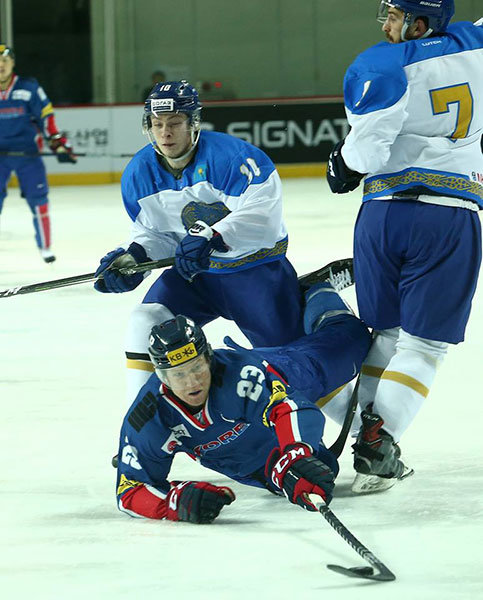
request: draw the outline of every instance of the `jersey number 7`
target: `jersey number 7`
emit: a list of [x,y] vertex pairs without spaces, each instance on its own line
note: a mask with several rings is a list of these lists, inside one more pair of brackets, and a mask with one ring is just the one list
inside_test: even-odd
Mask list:
[[470,87],[468,83],[461,84],[435,89],[429,91],[432,106],[433,114],[438,115],[449,113],[450,104],[457,104],[457,114],[456,125],[454,130],[450,137],[453,141],[467,137],[473,115],[473,98]]

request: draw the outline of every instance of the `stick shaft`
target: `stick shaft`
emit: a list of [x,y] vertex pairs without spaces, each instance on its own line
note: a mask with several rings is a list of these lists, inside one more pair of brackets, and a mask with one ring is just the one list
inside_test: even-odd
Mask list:
[[[8,297],[65,287],[102,279],[102,274],[96,277],[95,273],[90,273],[79,275],[50,281],[37,283],[25,286],[17,286],[0,292],[0,298]],[[119,268],[120,274],[129,275],[140,272],[145,272],[149,270],[168,267],[174,265],[174,257],[154,261],[150,261],[136,265],[132,267]]]

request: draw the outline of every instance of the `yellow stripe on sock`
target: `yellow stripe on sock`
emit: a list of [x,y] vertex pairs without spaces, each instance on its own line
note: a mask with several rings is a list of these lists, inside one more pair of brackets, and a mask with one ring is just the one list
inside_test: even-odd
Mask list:
[[321,408],[326,405],[329,401],[343,389],[347,384],[343,384],[343,385],[337,388],[325,396],[318,399],[316,403],[316,405],[320,408]]
[[368,365],[363,365],[361,370],[361,374],[373,377],[381,378],[382,374],[384,373],[384,369],[382,368],[372,366]]
[[127,359],[126,364],[127,368],[135,369],[140,370],[151,372],[154,372],[154,366],[149,362],[131,359]]
[[425,398],[426,398],[429,393],[429,388],[414,378],[410,376],[400,372],[392,371],[384,371],[380,378],[396,382],[406,386],[412,389],[418,393]]

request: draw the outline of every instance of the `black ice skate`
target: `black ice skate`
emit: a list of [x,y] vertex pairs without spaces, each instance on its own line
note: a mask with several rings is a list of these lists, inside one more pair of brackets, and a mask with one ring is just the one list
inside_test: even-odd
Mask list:
[[334,261],[323,267],[306,275],[299,277],[299,283],[303,291],[306,290],[316,283],[330,282],[336,291],[338,292],[354,284],[353,265],[353,258],[347,258]]
[[379,415],[365,411],[361,412],[362,426],[355,444],[352,446],[354,450],[354,468],[357,474],[352,486],[352,492],[357,493],[372,493],[386,490],[393,486],[397,481],[412,475],[414,471],[410,469],[400,460],[401,452],[399,447],[394,441],[391,435],[382,428],[384,421]]
[[40,252],[41,256],[46,263],[51,263],[55,261],[56,259],[55,255],[52,253],[50,249],[49,249],[43,248],[45,249],[40,249]]

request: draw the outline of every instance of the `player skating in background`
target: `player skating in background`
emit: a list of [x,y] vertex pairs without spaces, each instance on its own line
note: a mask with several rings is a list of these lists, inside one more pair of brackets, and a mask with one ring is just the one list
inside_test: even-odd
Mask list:
[[54,118],[53,106],[42,88],[35,79],[19,76],[14,73],[15,60],[12,48],[0,43],[0,214],[7,191],[7,184],[12,172],[16,174],[20,185],[21,193],[27,202],[33,215],[36,243],[45,262],[49,263],[56,260],[51,248],[51,233],[49,212],[48,187],[45,167],[41,158],[37,155],[39,150],[36,140],[39,134],[45,137],[51,151],[55,153],[58,161],[75,163],[76,159],[65,137],[59,133]]
[[119,509],[131,515],[196,523],[210,523],[225,505],[236,499],[230,488],[205,482],[168,480],[174,456],[180,452],[188,454],[202,465],[241,483],[285,494],[289,501],[309,510],[315,510],[305,494],[316,493],[329,504],[338,468],[337,458],[322,442],[325,419],[315,403],[321,397],[352,379],[354,367],[358,371],[371,343],[371,336],[362,322],[354,316],[328,282],[311,286],[306,293],[304,324],[307,335],[285,346],[247,350],[225,339],[231,349],[212,351],[201,328],[182,314],[153,327],[149,342],[149,353],[156,371],[141,390],[125,417],[120,436],[117,492]]
[[103,280],[96,282],[95,287],[100,292],[124,292],[135,289],[143,279],[143,275],[122,276],[117,268],[134,263],[176,256],[175,267],[164,271],[151,286],[142,303],[134,309],[129,322],[126,344],[128,374],[127,391],[129,405],[153,371],[148,352],[148,341],[151,328],[176,314],[184,314],[201,326],[221,316],[234,321],[254,346],[273,346],[287,343],[303,334],[300,290],[295,271],[285,256],[288,242],[287,233],[282,217],[282,198],[281,181],[273,163],[263,151],[228,134],[200,130],[201,105],[196,90],[186,81],[157,83],[145,102],[143,125],[151,143],[136,154],[123,173],[121,187],[125,208],[133,223],[131,239],[122,247],[108,253],[102,260],[96,274],[103,273]]
[[374,342],[362,369],[359,393],[363,423],[354,447],[355,493],[384,490],[406,473],[397,444],[429,393],[438,364],[442,361],[449,345],[463,341],[481,261],[481,229],[477,211],[483,206],[483,159],[480,146],[483,124],[483,28],[466,21],[448,25],[454,13],[454,0],[381,2],[378,16],[387,41],[364,51],[349,68],[344,79],[344,97],[351,130],[346,139],[335,147],[329,159],[328,180],[333,192],[344,193],[355,189],[364,177],[363,202],[355,227],[354,260],[357,299],[361,318],[374,329]]

